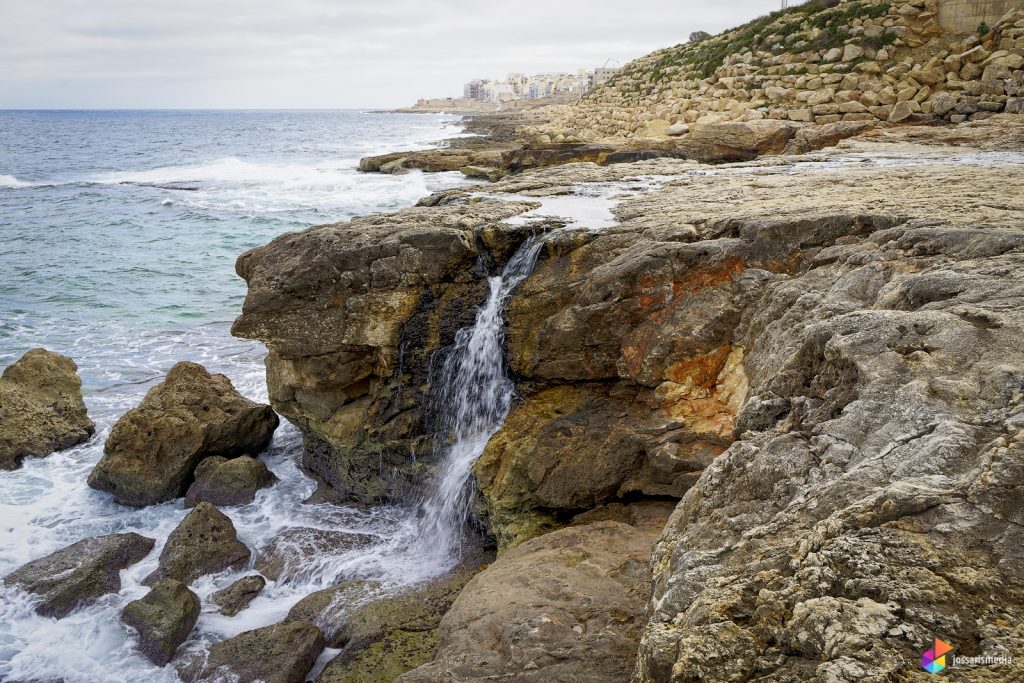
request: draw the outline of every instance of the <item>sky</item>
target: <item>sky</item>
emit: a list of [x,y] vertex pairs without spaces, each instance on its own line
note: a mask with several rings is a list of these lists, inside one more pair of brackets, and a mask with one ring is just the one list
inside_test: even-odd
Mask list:
[[420,97],[460,96],[465,82],[474,78],[499,78],[510,72],[568,71],[623,63],[656,49],[682,43],[693,30],[717,32],[779,8],[781,0],[523,0],[213,0],[4,0],[0,30],[0,108],[343,108],[407,106]]

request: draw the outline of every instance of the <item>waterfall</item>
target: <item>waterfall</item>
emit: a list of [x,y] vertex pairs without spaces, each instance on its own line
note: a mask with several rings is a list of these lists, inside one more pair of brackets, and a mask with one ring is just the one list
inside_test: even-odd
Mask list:
[[514,392],[513,384],[506,375],[503,352],[504,332],[503,310],[514,289],[531,274],[542,244],[538,238],[530,237],[517,251],[505,266],[500,276],[489,277],[489,297],[477,313],[474,325],[458,330],[452,349],[441,368],[437,398],[440,418],[436,449],[440,454],[441,468],[433,488],[422,504],[419,532],[425,551],[443,562],[457,552],[467,520],[470,492],[468,484],[473,464],[482,453],[489,439],[501,426],[510,408]]

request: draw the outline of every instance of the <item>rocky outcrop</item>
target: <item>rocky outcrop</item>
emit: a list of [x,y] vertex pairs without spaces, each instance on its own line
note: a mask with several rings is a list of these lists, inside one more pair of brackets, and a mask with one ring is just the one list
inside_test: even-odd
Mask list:
[[629,679],[642,626],[650,576],[650,548],[665,518],[663,514],[641,529],[615,521],[602,521],[558,530],[526,542],[501,555],[496,562],[469,583],[441,621],[435,660],[399,678],[400,683],[430,683],[496,680],[616,683]]
[[89,475],[88,483],[91,487],[111,493],[118,502],[128,505],[143,506],[176,498],[185,494],[195,468],[204,457],[219,455],[229,458],[247,453],[257,453],[266,446],[278,424],[278,419],[270,407],[253,402],[241,396],[225,375],[210,375],[201,365],[182,361],[173,367],[162,382],[151,389],[140,405],[126,413],[114,426],[105,444],[103,456]]
[[200,614],[200,600],[185,584],[173,579],[164,579],[141,599],[128,603],[121,614],[121,621],[136,631],[139,649],[145,657],[158,666],[166,665],[194,628]]
[[470,557],[449,574],[405,594],[364,603],[349,612],[343,624],[334,637],[332,644],[343,649],[323,670],[315,683],[389,683],[401,674],[430,661],[436,646],[440,621],[469,580],[479,572],[481,561],[490,561],[494,556]]
[[220,607],[220,612],[226,616],[233,616],[245,609],[254,598],[258,596],[267,583],[263,576],[257,574],[243,577],[234,582],[229,586],[212,594],[211,601]]
[[196,659],[183,666],[179,672],[183,680],[190,682],[231,680],[237,683],[303,683],[324,646],[324,640],[316,626],[303,622],[290,621],[248,631],[212,645],[205,661]]
[[475,307],[484,298],[486,286],[476,273],[489,254],[477,238],[486,228],[537,205],[482,201],[468,207],[413,208],[390,215],[368,217],[283,236],[238,258],[237,270],[250,286],[242,313],[232,328],[235,335],[262,340],[268,345],[267,378],[273,408],[300,428],[305,442],[304,467],[348,503],[367,504],[401,497],[431,473],[433,407],[423,388],[428,384],[435,352],[450,345],[457,330],[472,321]]
[[82,605],[88,604],[105,594],[118,591],[121,587],[120,571],[144,558],[153,548],[155,541],[134,533],[123,533],[84,539],[47,556],[28,563],[5,577],[4,583],[31,593],[39,599],[36,610],[39,614],[60,618]]
[[247,546],[237,539],[233,524],[229,518],[210,504],[201,501],[169,535],[160,555],[158,569],[145,579],[150,586],[166,578],[172,578],[187,584],[200,576],[230,569],[240,569],[249,561],[251,553]]
[[69,358],[43,349],[34,349],[27,352],[16,362],[6,368],[0,378],[0,470],[12,470],[19,467],[24,457],[44,457],[55,451],[66,449],[87,440],[95,431],[94,423],[88,418],[75,363]]
[[400,174],[412,169],[430,172],[457,171],[467,167],[488,168],[496,168],[501,164],[502,150],[440,149],[392,153],[362,158],[359,163],[359,170],[365,172],[376,172],[392,174]]
[[230,459],[219,456],[214,456],[201,461],[194,471],[194,480],[187,490],[185,497],[185,507],[192,507],[203,500],[217,507],[244,505],[253,502],[258,491],[272,485],[277,481],[277,477],[260,461],[248,456],[242,456]]

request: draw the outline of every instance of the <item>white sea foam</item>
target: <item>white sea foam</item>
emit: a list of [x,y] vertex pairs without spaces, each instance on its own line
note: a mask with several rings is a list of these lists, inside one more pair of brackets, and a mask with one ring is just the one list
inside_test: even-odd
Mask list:
[[0,187],[13,188],[18,188],[35,187],[34,183],[23,181],[12,175],[4,175],[0,174]]

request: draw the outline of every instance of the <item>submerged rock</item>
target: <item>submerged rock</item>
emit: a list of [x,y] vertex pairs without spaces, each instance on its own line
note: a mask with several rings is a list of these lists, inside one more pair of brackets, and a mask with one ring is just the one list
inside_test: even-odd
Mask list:
[[325,645],[324,639],[317,628],[311,624],[298,621],[290,621],[248,631],[213,645],[206,660],[194,660],[182,667],[181,676],[186,681],[221,681],[227,679],[240,683],[303,683]]
[[37,596],[41,600],[35,609],[40,614],[59,618],[107,593],[116,592],[121,588],[120,571],[144,558],[154,548],[155,540],[133,533],[122,533],[84,539],[45,557],[27,563],[4,578],[5,584],[20,588]]
[[278,478],[260,461],[248,456],[242,456],[230,459],[219,456],[214,456],[201,461],[194,471],[194,479],[185,496],[185,507],[192,507],[202,500],[219,507],[242,505],[252,503],[258,490],[273,485]]
[[271,539],[256,552],[255,568],[268,578],[277,581],[287,581],[303,576],[316,569],[316,560],[322,554],[335,554],[341,551],[362,548],[375,541],[376,537],[370,535],[351,532],[311,528],[296,527],[283,530]]
[[234,582],[229,586],[212,594],[211,600],[221,608],[220,612],[226,616],[233,616],[244,610],[255,597],[262,591],[266,584],[266,579],[262,576],[257,574],[243,577]]
[[169,371],[163,382],[152,388],[140,404],[117,420],[105,444],[104,454],[88,477],[90,487],[111,493],[118,502],[128,505],[143,506],[176,498],[185,494],[196,465],[207,456],[233,457],[246,453],[257,453],[266,446],[278,424],[278,417],[269,406],[257,404],[241,396],[225,375],[211,375],[199,364],[181,361]]
[[650,574],[649,555],[660,525],[640,529],[617,522],[605,521],[559,530],[527,541],[500,556],[495,562],[469,582],[441,621],[434,660],[396,679],[404,683],[423,683],[504,680],[540,682],[617,683],[629,680],[644,620]]
[[164,579],[142,598],[128,603],[121,614],[121,621],[136,630],[140,650],[149,660],[158,666],[165,666],[173,657],[178,647],[185,641],[197,622],[200,612],[200,599],[185,584],[173,579]]
[[362,604],[352,612],[334,638],[332,644],[342,648],[342,652],[327,664],[315,683],[383,683],[392,681],[401,674],[431,660],[437,641],[437,629],[443,616],[469,580],[480,571],[480,560],[490,560],[489,556],[483,556],[474,561],[467,561],[450,574],[407,593]]
[[371,600],[379,588],[379,584],[373,581],[359,580],[348,580],[337,586],[314,592],[300,600],[288,611],[288,621],[304,621],[315,624],[324,636],[329,647],[341,647],[344,643],[338,637],[351,615],[364,604]]
[[12,470],[18,468],[25,457],[43,457],[55,451],[67,449],[86,440],[94,433],[95,425],[88,417],[75,364],[70,358],[42,349],[34,349],[27,352],[17,361],[5,369],[0,379],[0,470]]
[[158,569],[145,579],[146,584],[152,585],[166,578],[172,578],[187,584],[200,576],[225,570],[242,568],[250,558],[251,553],[247,546],[238,540],[232,521],[208,502],[200,502],[169,535],[160,555]]

